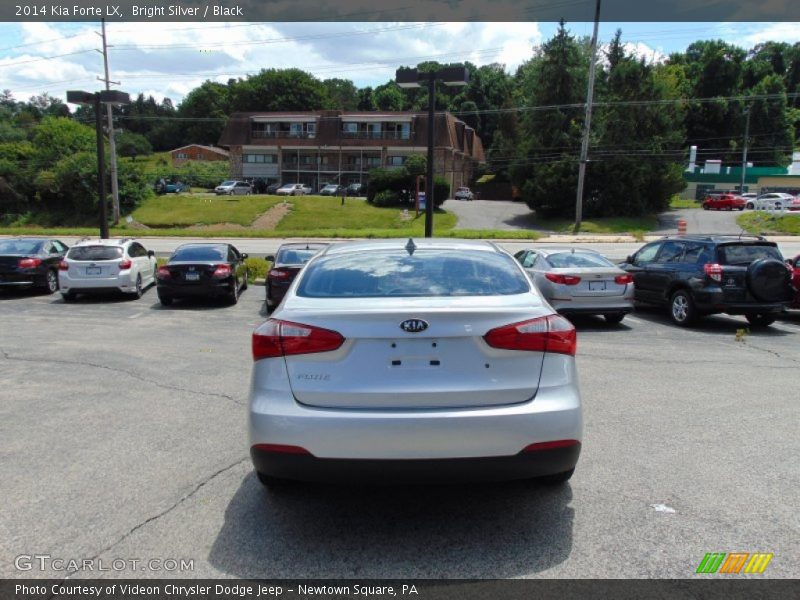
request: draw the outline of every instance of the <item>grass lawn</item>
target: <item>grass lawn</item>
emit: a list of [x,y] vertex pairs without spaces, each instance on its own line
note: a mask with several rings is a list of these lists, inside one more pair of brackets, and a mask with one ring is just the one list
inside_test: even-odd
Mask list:
[[674,196],[671,200],[669,205],[671,209],[686,209],[701,208],[701,204],[697,201],[692,199],[683,199],[678,196]]
[[257,217],[279,201],[276,196],[217,196],[213,194],[166,194],[145,201],[133,214],[135,220],[150,227],[163,228],[170,228],[201,224],[232,223],[247,226]]
[[756,234],[766,233],[769,234],[800,235],[800,213],[787,213],[783,215],[773,215],[760,211],[751,211],[737,217],[736,221],[739,226],[749,233]]
[[[638,218],[628,217],[616,217],[591,219],[582,221],[580,232],[584,234],[629,234],[635,236],[641,236],[648,232],[657,228],[658,221],[655,216]],[[543,220],[537,221],[537,225],[544,229],[550,230],[557,233],[572,233],[574,225],[573,221],[561,219],[555,220]]]
[[[294,207],[277,225],[276,232],[287,237],[299,236],[312,237],[394,237],[419,236],[424,234],[424,214],[416,217],[414,211],[409,211],[410,219],[404,221],[401,217],[402,209],[395,207],[374,207],[362,199],[348,198],[343,206],[339,198],[316,196],[306,196],[287,199]],[[434,215],[434,235],[448,235],[456,223],[456,216],[446,211],[436,211]]]

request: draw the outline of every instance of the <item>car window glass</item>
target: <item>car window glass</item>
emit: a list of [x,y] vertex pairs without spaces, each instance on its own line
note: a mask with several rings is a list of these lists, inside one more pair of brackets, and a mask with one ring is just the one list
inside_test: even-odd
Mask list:
[[95,245],[97,246],[81,246],[71,248],[67,254],[67,258],[80,261],[90,261],[113,260],[121,258],[123,254],[122,248],[111,246]]
[[662,246],[661,250],[658,255],[656,262],[660,264],[679,263],[683,254],[684,249],[684,245],[682,242],[674,241],[667,241]]
[[635,255],[633,265],[640,266],[648,264],[652,262],[657,254],[661,244],[652,244],[644,247]]
[[466,257],[461,250],[417,250],[411,256],[403,250],[387,250],[372,251],[368,255],[351,253],[328,255],[308,265],[296,293],[300,296],[324,298],[347,297],[388,297],[494,295],[509,295],[529,292],[531,288],[515,260],[500,253],[478,252]]
[[744,244],[740,245],[730,245],[720,246],[719,250],[720,260],[721,264],[728,264],[732,265],[739,264],[749,264],[757,260],[768,258],[783,261],[782,257],[777,247],[768,245]]
[[602,256],[584,252],[563,252],[561,253],[552,254],[547,257],[547,262],[554,268],[587,268],[606,267],[615,266]]
[[523,261],[523,267],[528,268],[532,268],[538,256],[537,252],[528,252]]
[[705,244],[693,243],[687,243],[684,251],[683,262],[690,263],[695,263],[700,262],[700,258],[702,257],[704,262],[709,262],[711,257],[710,253],[707,249]]
[[55,247],[60,251],[58,252],[63,252],[67,250],[67,246],[62,243],[59,241],[53,241]]
[[38,253],[42,243],[35,240],[7,240],[5,241],[0,241],[0,254],[33,254]]
[[220,246],[191,246],[177,249],[170,259],[170,262],[175,261],[219,261],[224,260],[225,256],[224,251]]

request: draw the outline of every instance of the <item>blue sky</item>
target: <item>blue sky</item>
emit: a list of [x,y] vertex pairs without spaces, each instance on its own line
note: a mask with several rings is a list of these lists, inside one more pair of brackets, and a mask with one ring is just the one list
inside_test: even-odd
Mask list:
[[[352,79],[357,86],[380,85],[393,77],[397,66],[414,64],[426,59],[448,62],[470,61],[478,65],[495,62],[503,63],[510,72],[531,56],[534,47],[552,37],[557,25],[553,23],[330,23],[148,23],[128,22],[108,24],[111,78],[122,82],[120,88],[133,94],[152,94],[158,99],[169,96],[177,105],[186,93],[207,79],[224,81],[266,68],[300,67],[322,79],[333,77]],[[63,98],[66,89],[99,89],[96,77],[102,74],[102,56],[94,50],[100,47],[99,23],[0,23],[0,89],[10,89],[18,100],[43,92]],[[800,23],[604,23],[600,27],[600,43],[609,41],[618,27],[623,30],[623,41],[648,60],[659,60],[671,52],[680,51],[697,39],[721,39],[748,48],[767,40],[800,42]],[[577,36],[591,36],[592,23],[569,23],[568,28]]]

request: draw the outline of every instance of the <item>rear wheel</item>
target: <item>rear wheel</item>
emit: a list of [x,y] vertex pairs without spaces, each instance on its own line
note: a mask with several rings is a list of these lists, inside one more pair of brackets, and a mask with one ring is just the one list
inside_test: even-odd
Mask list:
[[239,289],[238,282],[234,277],[233,285],[232,289],[228,296],[228,300],[231,305],[234,305],[238,303],[239,293]]
[[772,315],[762,314],[747,314],[746,318],[750,324],[754,327],[765,327],[771,325],[776,319],[776,317]]
[[248,273],[246,269],[245,271],[241,288],[242,292],[248,288]]
[[605,314],[604,317],[607,323],[612,324],[618,324],[624,319],[625,315],[624,313],[614,313],[612,314]]
[[680,326],[688,326],[695,320],[697,313],[694,303],[689,292],[681,289],[673,293],[670,302],[670,316],[673,322]]
[[158,297],[160,302],[163,306],[170,306],[173,302],[173,298],[170,296],[160,293],[158,293]]
[[747,203],[746,206],[747,209],[754,209],[754,204],[752,203]]
[[564,484],[571,478],[574,473],[575,469],[573,468],[569,470],[564,472],[563,472],[536,478],[536,481],[548,485],[553,485]]
[[50,294],[54,293],[58,290],[59,286],[58,281],[58,277],[56,272],[52,270],[47,270],[45,282],[41,289],[44,292]]
[[143,286],[142,281],[141,274],[137,274],[135,285],[135,290],[131,295],[131,299],[138,299],[142,297],[143,293]]

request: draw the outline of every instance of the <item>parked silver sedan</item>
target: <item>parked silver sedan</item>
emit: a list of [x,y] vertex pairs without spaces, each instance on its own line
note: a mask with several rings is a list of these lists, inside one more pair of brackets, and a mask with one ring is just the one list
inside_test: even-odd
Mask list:
[[625,315],[633,310],[634,288],[632,276],[595,251],[572,247],[549,247],[523,250],[516,253],[515,257],[529,274],[546,300],[561,314],[591,314],[602,315],[610,323],[620,323]]
[[575,365],[576,333],[571,323],[551,310],[510,254],[487,242],[436,239],[351,242],[329,246],[310,260],[293,283],[274,315],[257,328],[252,336],[253,365],[249,403],[250,455],[261,483],[270,485],[285,479],[326,481],[363,480],[370,482],[416,481],[501,480],[544,477],[550,483],[564,483],[572,474],[580,453],[582,429],[581,404]]

